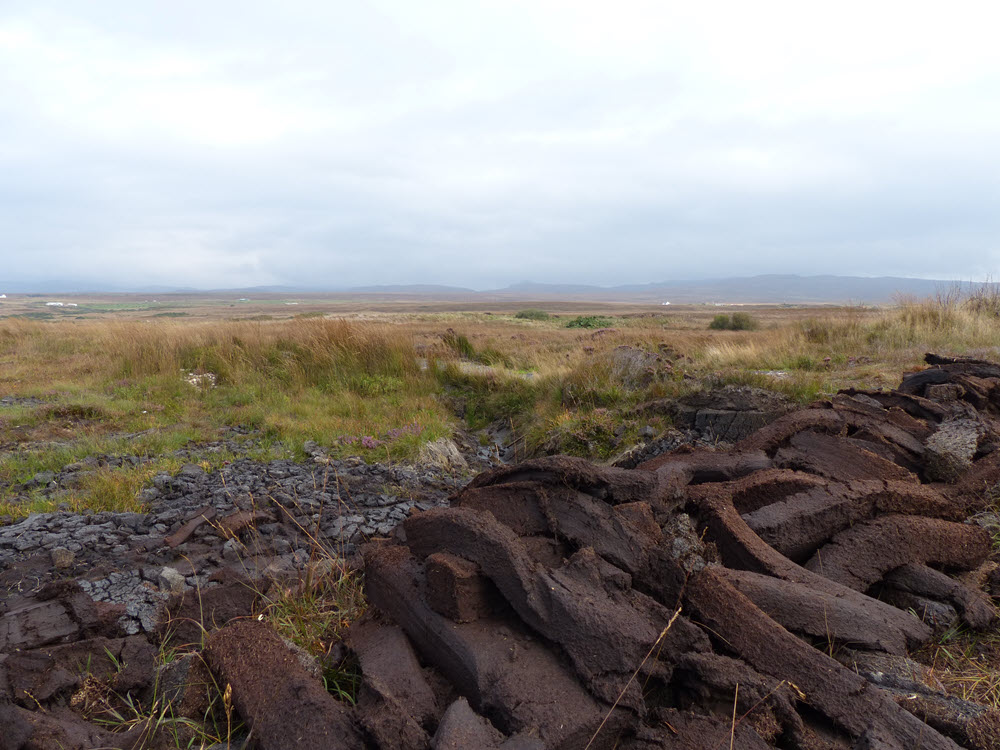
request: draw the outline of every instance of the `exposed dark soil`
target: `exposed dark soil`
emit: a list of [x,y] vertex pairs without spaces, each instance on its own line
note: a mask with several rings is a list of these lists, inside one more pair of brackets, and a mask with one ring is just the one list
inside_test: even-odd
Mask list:
[[[144,693],[163,672],[155,653],[168,630],[212,671],[179,680],[176,695],[196,679],[230,686],[232,709],[257,748],[546,748],[697,749],[999,748],[1000,716],[989,707],[951,696],[909,655],[930,642],[943,617],[974,631],[995,629],[1000,579],[986,511],[1000,493],[1000,365],[929,357],[930,368],[906,376],[898,392],[848,392],[790,413],[776,400],[754,417],[718,417],[733,446],[683,446],[631,468],[600,466],[560,455],[487,470],[469,482],[439,470],[340,463],[235,463],[215,477],[192,467],[157,483],[150,514],[41,515],[0,529],[0,576],[10,591],[0,607],[0,748],[161,747],[166,738],[148,723],[119,726],[114,734],[94,723],[84,692],[105,685],[104,704]],[[354,703],[335,700],[309,665],[258,616],[261,595],[272,585],[292,585],[315,568],[315,543],[363,568],[370,608],[334,650],[361,673]],[[717,412],[748,411],[736,395]],[[699,402],[683,406],[697,414],[714,408]]]

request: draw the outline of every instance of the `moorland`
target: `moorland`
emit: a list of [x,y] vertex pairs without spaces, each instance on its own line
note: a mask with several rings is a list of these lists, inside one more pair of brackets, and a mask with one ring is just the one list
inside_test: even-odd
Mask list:
[[[843,388],[892,388],[902,372],[920,366],[926,350],[987,356],[1000,345],[1000,299],[989,293],[966,299],[956,294],[884,307],[674,306],[518,300],[494,305],[393,297],[323,300],[320,294],[252,300],[181,295],[156,301],[138,295],[12,296],[0,305],[0,388],[5,399],[0,426],[0,482],[6,489],[90,455],[130,449],[151,456],[164,455],[188,443],[215,439],[220,430],[239,428],[256,434],[255,454],[304,458],[303,443],[311,440],[339,455],[357,454],[368,460],[413,460],[422,444],[463,430],[485,444],[504,424],[522,459],[548,451],[606,460],[638,441],[638,430],[648,424],[629,414],[638,404],[728,385],[762,387],[803,404]],[[139,469],[125,467],[97,475],[60,502],[97,509],[125,508],[155,472],[178,468],[165,459]],[[31,492],[11,504],[9,488],[0,495],[0,515],[18,515],[55,506]],[[653,415],[648,425],[660,433],[669,421]],[[76,307],[48,307],[51,298]]]
[[[366,539],[380,536],[421,503],[438,506],[481,471],[551,455],[579,457],[602,467],[635,465],[630,456],[652,457],[648,446],[726,448],[723,439],[682,420],[676,404],[714,405],[719,392],[792,411],[850,389],[867,392],[894,389],[904,374],[922,369],[926,352],[993,361],[1000,357],[1000,296],[986,289],[974,294],[944,293],[930,299],[902,299],[886,306],[678,305],[519,299],[472,302],[418,295],[60,295],[10,295],[0,306],[0,529],[30,520],[79,515],[106,521],[127,514],[145,514],[151,521],[107,542],[110,557],[123,556],[135,539],[180,534],[222,492],[257,494],[252,505],[235,504],[239,526],[217,534],[230,550],[215,554],[201,534],[217,522],[210,518],[195,535],[205,546],[185,553],[208,562],[159,584],[165,595],[200,589],[229,562],[247,566],[251,547],[244,532],[266,525],[271,552],[286,526],[313,543],[326,519],[305,507],[278,516],[257,506],[273,488],[254,467],[267,467],[269,478],[296,479],[298,505],[326,506],[332,483],[337,504],[351,487],[360,507],[347,550],[320,545],[282,573],[308,577],[297,584],[255,593],[260,618],[320,660],[328,690],[339,700],[356,703],[360,682],[358,664],[345,657],[340,637],[366,608],[363,578],[345,559]],[[224,685],[215,684],[199,714],[175,715],[170,701],[140,699],[99,675],[72,693],[87,705],[82,713],[131,738],[169,724],[176,746],[199,747],[240,735]],[[955,624],[940,629],[917,657],[951,695],[1000,710],[1000,634]],[[158,639],[155,660],[160,667],[204,645],[205,633]],[[31,593],[13,558],[3,563],[8,595]],[[84,549],[72,550],[63,574],[87,575],[75,564],[95,565]],[[95,566],[91,578],[115,574],[116,565]],[[174,565],[150,547],[149,565]],[[427,445],[447,446],[445,461]],[[55,574],[31,569],[43,582]]]

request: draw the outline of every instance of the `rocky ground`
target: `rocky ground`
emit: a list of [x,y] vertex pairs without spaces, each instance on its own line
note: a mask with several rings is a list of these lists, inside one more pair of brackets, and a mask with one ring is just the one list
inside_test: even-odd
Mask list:
[[[151,603],[192,587],[211,585],[211,576],[228,567],[266,564],[272,571],[300,569],[319,545],[331,555],[352,556],[362,542],[388,534],[412,512],[443,504],[463,482],[462,475],[430,463],[419,467],[330,460],[312,443],[313,462],[236,460],[216,472],[207,472],[195,463],[188,463],[175,475],[159,474],[141,496],[151,507],[150,513],[44,513],[0,527],[0,577],[9,590],[27,594],[48,582],[87,573],[80,585],[98,601],[120,602],[132,611],[147,612],[142,600]],[[53,490],[69,486],[88,465],[80,463],[34,478],[24,489],[43,483]],[[100,457],[93,465],[139,462],[139,457]],[[120,621],[127,632],[136,632],[141,617],[131,614],[135,622]],[[94,579],[94,571],[108,572],[107,578]]]
[[[496,467],[472,439],[430,446],[415,466],[331,460],[317,445],[308,445],[309,462],[239,460],[207,473],[192,459],[175,475],[159,475],[144,493],[149,513],[38,514],[0,528],[0,748],[207,747],[213,743],[193,725],[225,725],[222,747],[297,748],[916,748],[1000,748],[1000,714],[947,694],[912,653],[944,628],[994,629],[1000,578],[991,536],[1000,477],[1000,365],[930,357],[928,369],[908,375],[896,391],[844,393],[803,410],[749,388],[638,407],[635,413],[667,413],[681,430],[653,436],[606,468],[561,456]],[[278,634],[264,615],[275,588],[289,591],[332,571],[363,571],[370,609],[318,663]],[[84,462],[36,479],[32,488],[58,492],[91,466]],[[335,681],[338,671],[356,678],[350,691]],[[93,462],[143,459],[96,456]]]

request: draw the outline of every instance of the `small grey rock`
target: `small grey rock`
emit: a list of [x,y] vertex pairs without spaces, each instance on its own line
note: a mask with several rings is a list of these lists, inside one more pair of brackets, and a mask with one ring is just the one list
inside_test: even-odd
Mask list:
[[423,464],[427,464],[442,470],[452,472],[463,472],[468,471],[468,465],[455,443],[447,438],[441,438],[435,441],[427,443],[420,449],[419,461]]
[[159,573],[157,580],[157,584],[160,590],[173,594],[178,594],[183,593],[185,586],[185,580],[183,575],[173,568],[165,567]]

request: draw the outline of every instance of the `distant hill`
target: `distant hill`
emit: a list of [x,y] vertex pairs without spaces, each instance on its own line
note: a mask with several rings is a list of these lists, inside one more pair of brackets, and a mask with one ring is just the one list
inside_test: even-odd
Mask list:
[[286,285],[263,285],[261,286],[206,290],[209,292],[216,292],[230,294],[242,293],[243,294],[282,294],[314,290]]
[[901,296],[926,297],[953,289],[959,285],[966,291],[983,285],[978,283],[891,277],[763,275],[720,279],[663,281],[640,285],[636,284],[607,287],[542,284],[525,282],[489,292],[496,295],[513,296],[528,295],[539,298],[580,298],[629,301],[668,301],[674,303],[724,303],[749,304],[754,303],[823,304],[883,304],[893,302]]
[[468,288],[442,285],[424,284],[411,284],[409,285],[378,285],[353,287],[343,290],[348,293],[405,294],[432,295],[439,294],[476,294],[475,290]]
[[492,290],[492,293],[506,294],[511,293],[532,295],[538,293],[548,295],[584,295],[599,294],[619,290],[625,290],[627,287],[604,287],[593,285],[549,284],[524,281],[498,290]]
[[668,280],[650,283],[604,286],[523,281],[503,288],[479,291],[464,287],[432,284],[373,285],[344,288],[280,285],[208,290],[182,289],[160,286],[124,287],[72,281],[24,282],[9,281],[7,288],[0,288],[0,293],[65,293],[222,294],[242,296],[327,293],[347,298],[360,295],[382,297],[388,299],[423,298],[447,298],[458,302],[473,301],[488,303],[493,300],[566,300],[637,303],[711,304],[885,304],[894,302],[901,296],[926,297],[960,288],[966,292],[985,285],[981,283],[896,277],[771,275],[693,280]]

